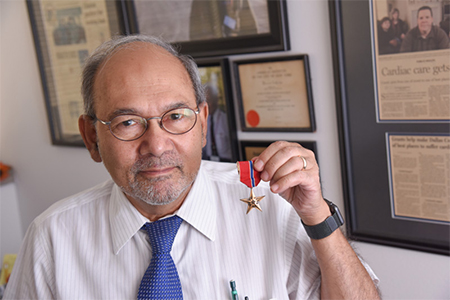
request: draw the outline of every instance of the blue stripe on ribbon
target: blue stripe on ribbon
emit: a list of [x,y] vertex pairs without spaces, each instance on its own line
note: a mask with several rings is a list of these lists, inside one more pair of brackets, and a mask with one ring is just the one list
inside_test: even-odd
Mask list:
[[249,161],[250,165],[249,163],[250,169],[250,174],[252,187],[255,187],[255,182],[253,169],[253,165],[252,161]]

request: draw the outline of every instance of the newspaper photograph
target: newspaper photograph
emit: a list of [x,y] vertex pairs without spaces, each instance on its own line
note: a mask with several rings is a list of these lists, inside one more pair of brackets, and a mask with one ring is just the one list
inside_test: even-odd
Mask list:
[[448,122],[450,118],[450,3],[445,0],[428,1],[424,0],[407,1],[403,0],[372,0],[372,21],[374,65],[374,75],[376,91],[377,122]]
[[438,134],[391,134],[387,134],[388,155],[392,214],[393,218],[399,218],[417,221],[446,223],[450,224],[450,135]]

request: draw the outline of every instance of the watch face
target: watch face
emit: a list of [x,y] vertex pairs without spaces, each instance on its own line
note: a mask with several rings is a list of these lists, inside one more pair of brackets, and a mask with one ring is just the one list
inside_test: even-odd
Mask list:
[[340,224],[338,225],[342,225],[344,224],[344,220],[340,212],[339,208],[335,205],[333,203],[333,208],[335,211],[336,216],[338,217],[339,221]]

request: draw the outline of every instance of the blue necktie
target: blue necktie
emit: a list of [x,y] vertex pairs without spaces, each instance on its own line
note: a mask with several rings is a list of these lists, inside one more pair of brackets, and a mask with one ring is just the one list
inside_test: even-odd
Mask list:
[[138,293],[137,300],[146,299],[183,299],[181,285],[176,267],[170,254],[173,242],[179,228],[183,220],[179,216],[175,216],[157,221],[152,223],[147,223],[142,227],[147,231],[152,249],[152,258],[150,264],[145,273],[141,282]]

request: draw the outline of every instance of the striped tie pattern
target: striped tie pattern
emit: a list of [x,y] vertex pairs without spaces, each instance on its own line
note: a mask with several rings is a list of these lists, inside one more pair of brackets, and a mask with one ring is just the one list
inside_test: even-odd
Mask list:
[[173,242],[179,228],[183,220],[179,216],[175,216],[157,221],[152,223],[147,223],[142,227],[147,231],[152,249],[152,258],[150,264],[145,273],[141,282],[138,293],[137,300],[146,299],[183,299],[181,285],[176,267],[170,254]]

